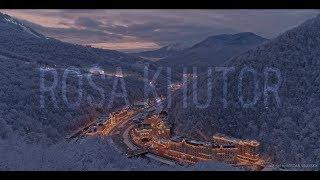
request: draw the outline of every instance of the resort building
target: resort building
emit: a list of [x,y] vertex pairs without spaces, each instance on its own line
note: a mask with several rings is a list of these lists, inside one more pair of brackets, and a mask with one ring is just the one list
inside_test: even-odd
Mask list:
[[237,139],[221,134],[215,134],[210,142],[198,141],[182,137],[171,137],[170,128],[163,120],[166,116],[165,112],[150,116],[144,120],[144,123],[137,125],[131,132],[132,138],[136,144],[151,151],[156,154],[164,156],[183,162],[192,163],[209,160],[214,160],[232,164],[247,165],[261,165],[262,160],[259,155],[259,149],[260,143],[254,140],[247,140]]
[[165,117],[163,112],[163,114],[160,113],[159,115],[154,115],[147,118],[146,118],[144,122],[150,125],[154,131],[153,132],[153,136],[160,138],[169,139],[171,135],[170,132],[171,132],[170,129],[169,125],[163,121],[164,117]]
[[213,136],[213,142],[217,143],[218,144],[234,144],[234,146],[238,149],[238,153],[237,157],[239,161],[242,161],[252,163],[258,162],[260,160],[259,155],[259,149],[260,143],[254,140],[243,140],[230,137],[227,136],[222,134],[217,134]]

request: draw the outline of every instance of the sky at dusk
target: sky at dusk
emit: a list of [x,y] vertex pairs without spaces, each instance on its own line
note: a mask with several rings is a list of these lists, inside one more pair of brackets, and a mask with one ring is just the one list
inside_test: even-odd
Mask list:
[[173,43],[182,43],[186,45],[191,45],[202,40],[211,35],[224,34],[243,32],[252,32],[257,34],[266,38],[272,38],[285,31],[296,26],[302,22],[317,15],[320,11],[318,10],[0,10],[3,13],[7,14],[16,18],[37,31],[49,37],[52,37],[67,42],[86,45],[90,45],[94,47],[118,50],[128,52],[140,51],[154,49]]

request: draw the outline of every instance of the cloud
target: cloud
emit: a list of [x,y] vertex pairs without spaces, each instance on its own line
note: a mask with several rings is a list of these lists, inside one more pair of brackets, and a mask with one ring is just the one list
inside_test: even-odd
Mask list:
[[103,48],[106,49],[110,49],[126,51],[131,51],[137,49],[141,50],[156,49],[162,47],[157,44],[152,42],[144,42],[138,41],[140,42],[128,42],[110,43],[98,43],[88,44],[91,45],[93,47]]
[[3,12],[20,19],[36,30],[48,36],[72,43],[83,44],[90,44],[96,47],[132,50],[150,49],[155,48],[176,42],[183,42],[190,45],[212,35],[230,33],[245,32],[249,31],[268,38],[272,38],[276,36],[280,33],[297,25],[307,19],[313,17],[320,12],[317,10],[0,10]]
[[51,37],[62,40],[68,42],[79,44],[85,44],[103,42],[116,42],[123,41],[125,40],[123,35],[112,33],[105,31],[101,31],[97,29],[91,28],[80,28],[76,27],[60,28],[45,27],[28,21],[23,20],[19,20],[21,21],[25,24],[35,29],[39,32],[49,37]]
[[88,17],[79,17],[79,18],[75,20],[74,24],[78,26],[93,28],[98,28],[103,24],[99,21],[95,20]]

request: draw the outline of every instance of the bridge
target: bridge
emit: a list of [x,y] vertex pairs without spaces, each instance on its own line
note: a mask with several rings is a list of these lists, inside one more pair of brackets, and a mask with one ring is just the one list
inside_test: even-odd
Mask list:
[[132,157],[144,155],[148,153],[148,150],[142,149],[136,149],[138,150],[133,150],[128,152],[127,155],[128,158],[132,158]]
[[86,133],[89,129],[89,128],[95,124],[99,123],[103,123],[103,122],[108,120],[108,114],[103,114],[99,116],[94,120],[90,122],[82,128],[83,129],[78,130],[69,136],[70,137],[65,138],[69,141],[73,139],[77,138]]
[[68,137],[67,136],[67,140],[71,140],[79,137],[87,131],[90,127],[91,126],[96,122],[92,122],[94,123],[91,123],[83,128],[84,129],[79,130]]

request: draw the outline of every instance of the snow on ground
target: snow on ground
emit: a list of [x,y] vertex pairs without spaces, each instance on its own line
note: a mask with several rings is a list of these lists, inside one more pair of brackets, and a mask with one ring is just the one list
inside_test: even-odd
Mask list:
[[28,28],[26,27],[22,24],[17,22],[11,18],[3,18],[8,22],[14,24],[21,27],[22,29],[23,27],[23,30],[32,35],[38,38],[43,38],[38,35],[34,33]]
[[47,147],[31,144],[26,144],[23,140],[15,139],[19,137],[16,136],[6,140],[0,139],[0,171],[5,170],[39,170],[37,171],[54,170],[68,171],[71,170],[87,171],[96,170],[100,171],[119,170],[154,170],[159,171],[163,170],[167,171],[174,170],[206,170],[210,171],[219,170],[236,170],[236,168],[221,163],[213,162],[200,163],[193,166],[167,165],[142,157],[128,158],[111,146],[109,138],[94,138],[82,139],[81,141],[63,142]]
[[5,56],[0,54],[0,58],[5,59],[9,59],[9,58]]

